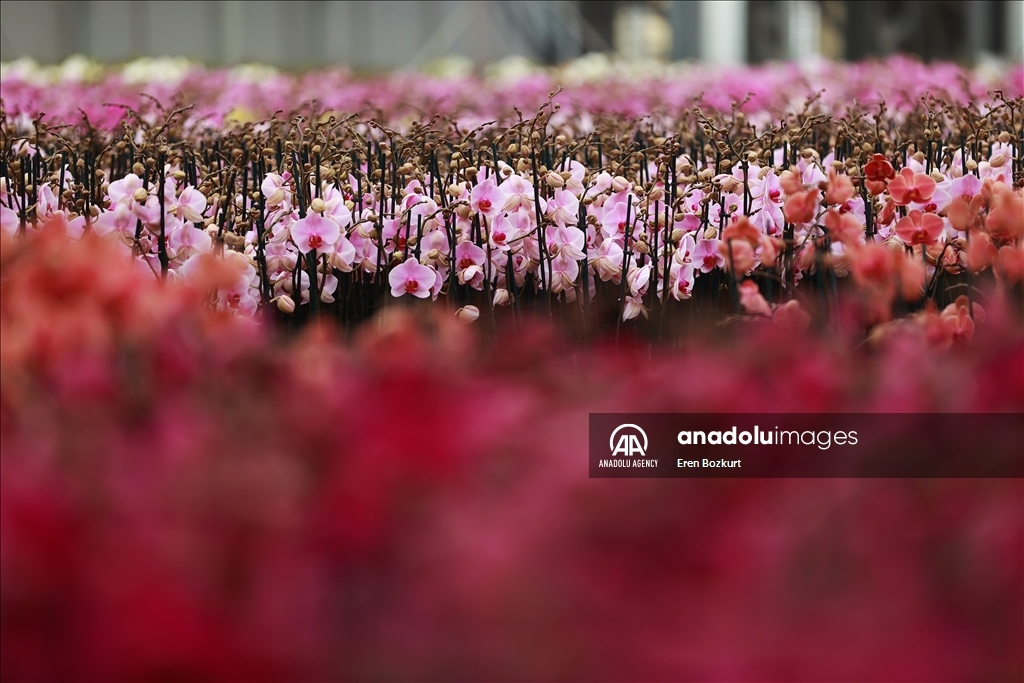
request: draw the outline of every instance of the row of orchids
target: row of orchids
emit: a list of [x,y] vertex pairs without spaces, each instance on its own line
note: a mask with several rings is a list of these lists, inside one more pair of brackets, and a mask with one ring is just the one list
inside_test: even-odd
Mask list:
[[[515,165],[494,157],[468,172],[441,174],[436,164],[399,186],[386,184],[370,158],[357,159],[344,179],[325,167],[298,173],[310,182],[298,182],[286,159],[266,172],[262,158],[224,190],[206,195],[195,165],[182,155],[148,170],[140,164],[116,180],[97,169],[101,199],[85,207],[72,205],[77,168],[63,163],[27,194],[16,192],[8,177],[0,178],[0,227],[9,236],[28,233],[55,215],[64,215],[73,238],[91,233],[110,240],[154,277],[188,279],[206,258],[219,258],[232,265],[237,276],[213,293],[213,304],[250,316],[269,303],[288,315],[305,306],[311,312],[338,299],[342,282],[358,282],[377,307],[388,297],[449,298],[456,304],[473,301],[499,309],[540,292],[563,304],[594,299],[601,287],[610,291],[622,321],[648,315],[653,303],[690,299],[699,278],[715,275],[748,314],[771,317],[796,307],[764,299],[764,273],[782,290],[823,269],[875,292],[882,309],[897,295],[910,300],[922,297],[937,269],[955,273],[988,269],[1011,281],[1022,277],[1022,191],[1012,189],[1017,149],[1008,142],[993,141],[982,159],[955,149],[941,164],[916,153],[902,159],[876,154],[860,169],[809,148],[796,155],[778,148],[770,165],[751,159],[722,172],[715,159],[696,154],[646,156],[631,180],[568,154],[550,169],[523,155]],[[25,142],[18,151],[26,162],[43,153]],[[469,304],[458,310],[464,319],[475,320],[480,308]]]

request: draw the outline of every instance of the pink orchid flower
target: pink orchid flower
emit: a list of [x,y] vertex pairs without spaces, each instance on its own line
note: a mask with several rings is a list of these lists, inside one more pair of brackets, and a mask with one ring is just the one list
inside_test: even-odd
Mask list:
[[627,294],[625,298],[625,303],[623,309],[622,320],[625,321],[635,318],[642,314],[647,319],[650,310],[643,305],[642,297],[634,295]]
[[342,233],[334,245],[333,253],[330,254],[329,261],[331,267],[343,272],[352,272],[357,255],[356,247]]
[[980,193],[982,188],[982,182],[975,174],[969,174],[956,178],[951,182],[951,186],[949,192],[952,198],[960,198],[969,204],[973,197]]
[[345,198],[341,191],[332,186],[323,192],[321,198],[325,204],[325,208],[323,212],[323,216],[334,221],[340,228],[345,229],[352,225],[352,214],[345,204]]
[[493,176],[474,186],[470,193],[470,206],[473,211],[493,221],[500,213],[505,201],[505,196],[499,188]]
[[550,290],[554,293],[571,290],[574,288],[575,282],[580,270],[578,262],[561,253],[550,261],[550,271],[551,275]]
[[392,269],[389,275],[389,282],[393,296],[398,297],[408,294],[421,298],[425,298],[431,295],[431,291],[437,281],[437,275],[433,268],[423,265],[413,258],[408,258],[400,264]]
[[[612,205],[610,209],[606,211],[601,222],[601,229],[604,237],[613,239],[624,240],[629,226],[627,226],[627,204],[623,202]],[[635,219],[635,210],[630,211],[630,220]]]
[[488,232],[488,240],[493,248],[503,252],[508,251],[510,247],[509,243],[521,234],[504,214],[498,216],[490,224]]
[[692,265],[673,263],[670,269],[669,283],[671,289],[670,294],[677,300],[682,300],[689,299],[692,295],[692,290],[694,282],[694,269]]
[[304,218],[299,220],[292,224],[290,231],[292,238],[299,250],[303,254],[314,251],[319,255],[333,253],[335,244],[341,235],[341,230],[338,224],[334,221],[316,213],[310,213]]
[[133,173],[129,173],[123,178],[109,184],[107,192],[108,197],[112,203],[117,204],[124,203],[131,209],[135,203],[134,195],[137,190],[143,188],[143,182],[141,178]]
[[170,212],[182,219],[192,222],[198,222],[203,220],[203,215],[207,207],[207,198],[197,189],[191,186],[186,186],[172,204],[167,207]]
[[647,292],[650,282],[652,266],[649,263],[640,267],[633,266],[627,274],[627,283],[629,290],[633,296],[641,297]]
[[556,189],[553,194],[553,198],[546,203],[545,210],[546,215],[555,223],[560,226],[569,226],[574,225],[578,222],[579,208],[579,199],[570,191],[563,189]]
[[100,213],[93,223],[92,228],[98,235],[105,236],[113,233],[125,240],[131,241],[134,237],[134,231],[137,220],[136,216],[130,211],[127,203],[116,203],[113,209]]
[[212,239],[206,231],[198,229],[187,223],[180,223],[170,230],[167,235],[168,250],[172,258],[179,261],[186,259],[197,253],[206,253],[212,251]]
[[505,198],[500,211],[507,212],[515,211],[521,207],[529,209],[533,207],[534,188],[533,184],[514,172],[501,184],[500,189]]
[[267,207],[274,207],[284,205],[290,205],[290,191],[286,184],[287,180],[291,177],[287,172],[284,176],[274,173],[268,173],[265,178],[261,186],[261,190],[265,197],[265,202]]
[[611,238],[605,238],[598,250],[596,257],[592,257],[590,262],[598,276],[605,281],[611,280],[616,281],[621,277],[621,271],[623,256],[623,248]]
[[9,236],[14,236],[17,232],[20,226],[20,219],[16,211],[6,206],[0,204],[0,231]]
[[463,241],[456,246],[455,255],[455,266],[459,281],[463,284],[472,284],[476,289],[482,284],[484,273],[483,266],[486,261],[486,252],[480,247],[470,241]]
[[585,241],[586,239],[583,231],[576,227],[554,227],[549,229],[546,236],[549,248],[553,247],[557,247],[559,253],[564,255],[573,260],[580,260],[584,258]]
[[720,268],[724,267],[725,260],[719,248],[720,241],[716,239],[701,239],[696,245],[693,252],[692,259],[702,273],[707,273],[717,267]]

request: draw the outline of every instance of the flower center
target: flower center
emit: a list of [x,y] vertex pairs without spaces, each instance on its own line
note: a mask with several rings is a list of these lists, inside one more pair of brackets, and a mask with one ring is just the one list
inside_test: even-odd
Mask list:
[[318,235],[312,235],[309,239],[309,245],[311,249],[319,249],[323,244],[323,239]]
[[480,211],[485,212],[489,211],[492,206],[492,202],[488,199],[485,198],[480,200],[479,205]]
[[406,292],[411,294],[415,294],[419,288],[419,282],[415,280],[411,280],[406,283],[405,288]]

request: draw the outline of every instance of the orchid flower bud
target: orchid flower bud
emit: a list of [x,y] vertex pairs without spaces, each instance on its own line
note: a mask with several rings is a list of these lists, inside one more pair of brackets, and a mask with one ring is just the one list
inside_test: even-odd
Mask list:
[[313,213],[321,214],[325,211],[326,207],[324,201],[318,197],[313,199],[309,206],[310,211],[315,212]]
[[504,288],[499,288],[495,290],[493,301],[493,306],[504,306],[508,304],[510,300],[510,295],[508,290]]
[[615,192],[621,192],[629,188],[630,186],[627,180],[622,176],[615,176],[612,180],[611,184],[612,188]]
[[468,305],[457,310],[455,316],[463,323],[470,324],[474,322],[479,318],[480,312],[476,306]]
[[296,306],[294,301],[288,294],[281,294],[273,299],[278,309],[283,312],[289,314],[294,313]]
[[148,193],[146,189],[140,187],[135,190],[133,194],[133,198],[136,202],[143,203],[148,199]]

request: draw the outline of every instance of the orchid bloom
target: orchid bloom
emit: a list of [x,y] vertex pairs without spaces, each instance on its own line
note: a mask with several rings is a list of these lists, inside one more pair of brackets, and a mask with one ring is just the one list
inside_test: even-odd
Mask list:
[[436,274],[432,268],[423,265],[413,258],[408,258],[400,264],[392,269],[388,277],[392,295],[397,298],[407,293],[422,299],[431,295],[431,291],[435,284]]
[[982,181],[974,174],[969,173],[954,179],[951,183],[949,193],[953,199],[960,199],[969,204],[973,198],[981,192],[982,186]]
[[725,261],[720,249],[721,242],[716,239],[702,239],[697,242],[692,254],[691,259],[697,268],[703,273],[708,273],[716,267],[720,268],[724,267]]
[[316,213],[310,213],[305,217],[294,222],[290,228],[291,237],[302,254],[314,251],[319,255],[333,253],[336,243],[341,235],[341,230],[338,224],[334,221]]
[[689,299],[692,295],[692,290],[694,282],[694,269],[692,265],[688,264],[682,265],[677,263],[673,263],[670,269],[670,273],[669,280],[671,288],[671,295],[677,300],[682,300]]
[[533,207],[534,188],[533,184],[514,172],[500,186],[500,190],[505,199],[500,210],[504,212],[512,212],[522,207],[529,209]]
[[573,225],[578,221],[579,205],[579,199],[571,192],[564,189],[556,189],[551,200],[548,201],[545,207],[545,213],[554,223],[560,226],[566,226]]
[[135,237],[135,215],[128,209],[128,205],[124,203],[117,203],[113,210],[100,213],[92,223],[92,230],[101,237],[107,236],[113,232],[124,241],[131,242]]
[[930,245],[937,242],[943,231],[944,221],[935,214],[912,210],[909,214],[898,221],[895,228],[896,233],[904,243],[912,246],[920,244]]
[[[624,202],[613,204],[610,209],[605,212],[601,224],[602,235],[607,238],[624,240],[629,227],[627,224],[627,204]],[[630,220],[636,219],[635,211],[631,211]]]
[[455,251],[455,266],[460,284],[470,284],[477,289],[483,283],[484,271],[483,267],[486,261],[486,252],[482,248],[470,241],[464,241],[457,244]]
[[652,267],[650,263],[640,267],[632,266],[627,274],[627,282],[629,290],[633,296],[641,297],[647,292],[650,282]]
[[559,252],[574,260],[580,260],[586,257],[584,253],[586,238],[583,232],[578,227],[559,227],[555,226],[547,231],[547,239],[549,247],[557,247]]
[[472,187],[470,194],[470,207],[473,211],[493,221],[499,214],[505,201],[504,195],[492,176]]
[[514,227],[508,217],[499,214],[496,219],[490,224],[488,232],[488,240],[493,248],[503,252],[510,250],[509,241],[516,239],[520,232]]
[[290,192],[286,184],[288,178],[290,174],[281,175],[274,173],[268,173],[264,179],[260,189],[265,197],[265,202],[268,207],[274,207],[290,203]]
[[560,254],[551,259],[550,263],[551,273],[551,279],[550,288],[553,293],[557,293],[573,289],[577,277],[579,273],[579,264],[575,259],[569,258],[565,254]]
[[112,204],[123,204],[127,205],[129,209],[134,209],[135,195],[137,191],[143,188],[143,182],[141,178],[134,173],[130,173],[119,180],[110,183],[107,190],[107,194]]
[[623,254],[623,249],[611,238],[605,238],[598,250],[598,255],[591,258],[591,264],[600,278],[605,281],[612,280],[617,280],[621,275],[620,271],[622,266]]
[[649,317],[649,309],[643,305],[642,297],[637,295],[627,294],[625,298],[623,309],[622,320],[626,321],[638,317],[641,313],[645,318]]
[[1,204],[0,205],[0,231],[9,236],[14,236],[17,232],[20,226],[20,219],[16,211]]
[[936,181],[928,175],[923,173],[915,173],[910,169],[905,167],[888,184],[889,195],[898,206],[905,206],[913,202],[926,202],[933,197],[936,187]]
[[172,213],[183,220],[194,222],[199,222],[203,220],[203,215],[207,207],[207,198],[197,189],[191,186],[186,186],[175,200],[167,207],[170,213]]
[[786,218],[789,222],[798,224],[809,223],[814,220],[819,204],[819,193],[815,190],[807,190],[793,193],[785,204],[783,210]]

